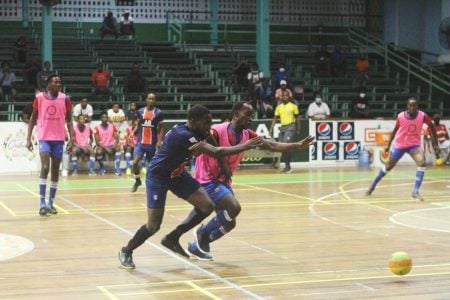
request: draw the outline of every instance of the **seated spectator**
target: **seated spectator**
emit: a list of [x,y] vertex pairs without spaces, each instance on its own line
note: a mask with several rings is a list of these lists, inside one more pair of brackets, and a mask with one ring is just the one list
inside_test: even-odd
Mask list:
[[0,100],[5,100],[5,96],[8,95],[13,99],[14,99],[16,92],[15,88],[14,90],[14,85],[16,81],[16,78],[15,73],[10,70],[10,65],[8,61],[3,61],[1,65],[0,76]]
[[120,21],[120,35],[125,35],[132,36],[134,39],[135,33],[133,19],[130,15],[130,12],[127,10],[126,9]]
[[356,118],[363,119],[370,118],[369,108],[368,101],[366,97],[366,90],[363,86],[358,89],[358,96],[352,101],[351,108],[349,115],[352,118]]
[[257,110],[258,117],[263,117],[272,118],[273,116],[275,104],[273,100],[272,94],[272,90],[267,79],[263,79],[261,87],[257,88],[256,91],[256,104],[252,106],[256,107],[256,112]]
[[117,128],[120,128],[122,123],[126,119],[124,111],[121,109],[119,104],[118,103],[114,103],[112,107],[112,108],[107,111],[108,121],[113,123]]
[[235,64],[233,68],[232,77],[233,81],[233,85],[235,92],[238,92],[248,87],[248,82],[247,75],[251,70],[250,66],[245,58],[246,57],[241,57],[240,62]]
[[280,83],[281,81],[285,81],[289,87],[290,81],[290,72],[288,71],[283,63],[280,63],[277,71],[274,76],[274,82],[273,80],[274,88],[274,89],[278,89],[279,88],[281,84]]
[[41,71],[41,67],[39,63],[38,62],[36,57],[34,57],[25,65],[24,76],[24,81],[27,86],[36,89],[37,87],[37,74]]
[[125,76],[123,80],[124,90],[125,93],[140,93],[145,94],[147,88],[146,81],[137,63],[132,64],[132,68],[129,73]]
[[29,54],[29,48],[26,42],[25,36],[23,35],[19,35],[16,40],[14,44],[14,59],[16,63],[24,63],[28,62]]
[[262,81],[264,77],[264,73],[263,72],[259,70],[259,68],[258,64],[256,64],[251,67],[251,73],[250,71],[247,75],[248,84],[249,91],[248,89],[248,94],[252,100],[256,98],[256,89],[260,88],[262,85]]
[[287,83],[285,80],[281,80],[280,83],[280,88],[277,89],[275,93],[275,100],[277,101],[277,105],[281,103],[283,100],[284,99],[288,99],[286,100],[292,101],[293,98],[293,94],[291,90],[287,88]]
[[88,99],[86,98],[82,98],[79,103],[74,106],[73,111],[73,118],[75,122],[78,122],[80,116],[84,116],[84,121],[89,124],[92,120],[93,114],[93,107],[89,104],[88,103]]
[[313,120],[319,120],[328,119],[330,116],[330,110],[328,106],[325,102],[322,102],[321,92],[317,91],[313,94],[315,99],[314,102],[310,103],[307,110],[307,117]]
[[336,45],[334,50],[331,54],[330,59],[330,67],[331,75],[334,77],[344,77],[346,73],[346,61],[345,57],[341,51],[341,47],[338,45]]
[[132,123],[133,125],[133,121],[137,120],[137,106],[136,102],[131,102],[129,106],[129,110],[126,113],[125,118],[131,126]]
[[42,70],[37,73],[36,78],[37,88],[37,92],[41,92],[45,91],[47,84],[47,78],[54,73],[51,70],[51,65],[49,61],[45,61],[43,64],[43,66]]
[[364,54],[360,54],[356,62],[356,74],[354,82],[354,86],[361,86],[365,85],[365,82],[370,78],[368,77],[369,63],[368,59]]
[[97,70],[93,71],[92,76],[91,74],[92,86],[92,96],[105,95],[111,95],[111,91],[109,87],[111,78],[111,74],[108,70],[104,70],[103,68],[103,64],[98,62],[97,66]]
[[114,35],[117,40],[118,36],[118,33],[116,27],[116,25],[117,21],[112,12],[108,12],[107,16],[104,19],[102,25],[100,29],[100,35],[102,39],[103,39],[105,35],[109,34]]
[[315,56],[315,72],[317,76],[329,76],[330,74],[330,54],[327,50],[326,46],[322,45],[320,49],[321,50],[316,51]]
[[[440,121],[441,117],[440,113],[435,113],[432,117],[436,132],[439,148],[441,150],[442,150],[444,156],[441,156],[441,157],[446,165],[450,165],[450,138],[445,124],[441,124]],[[428,126],[427,131],[425,137],[426,139],[430,140],[432,135],[431,129]]]

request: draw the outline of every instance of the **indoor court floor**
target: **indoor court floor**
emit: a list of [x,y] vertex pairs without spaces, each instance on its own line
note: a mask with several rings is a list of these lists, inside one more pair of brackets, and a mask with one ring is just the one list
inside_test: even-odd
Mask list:
[[[183,259],[161,246],[160,239],[175,227],[188,213],[190,206],[169,193],[163,224],[160,231],[134,252],[135,271],[127,271],[119,267],[117,252],[146,220],[145,187],[132,194],[130,190],[134,180],[130,177],[109,174],[103,177],[82,175],[61,178],[56,200],[58,215],[43,217],[38,216],[38,176],[1,176],[0,185],[0,299],[115,299],[402,299],[450,299],[450,167],[427,168],[421,192],[426,201],[419,202],[410,198],[415,174],[415,166],[399,166],[385,177],[370,197],[364,195],[378,169],[296,167],[293,174],[281,174],[275,169],[243,169],[234,176],[234,191],[242,206],[235,230],[211,245],[214,262]],[[390,253],[404,250],[413,258],[413,268],[407,276],[398,276],[391,273],[387,266]],[[181,238],[183,247],[195,238],[190,232]]]

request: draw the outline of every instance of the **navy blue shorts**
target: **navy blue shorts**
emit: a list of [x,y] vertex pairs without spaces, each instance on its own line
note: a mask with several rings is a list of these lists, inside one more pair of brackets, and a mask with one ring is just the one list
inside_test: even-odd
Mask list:
[[401,149],[393,147],[393,149],[390,154],[390,157],[393,159],[399,160],[406,152],[409,154],[410,154],[418,148],[420,147],[420,145],[417,145]]
[[149,172],[147,172],[146,181],[147,207],[150,208],[161,208],[165,207],[167,192],[169,190],[176,195],[176,196],[185,200],[188,199],[191,194],[198,190],[201,186],[185,169],[182,174],[178,177],[172,179],[168,178],[163,178],[155,176]]
[[144,145],[140,143],[137,143],[135,146],[133,153],[133,155],[134,157],[138,155],[142,158],[144,155],[145,153],[148,161],[154,156],[155,152],[155,147],[151,145]]
[[219,181],[210,181],[212,182],[202,184],[202,185],[205,189],[212,200],[214,204],[215,207],[217,207],[221,199],[228,194],[230,194],[234,195],[234,193],[231,187],[224,183]]
[[48,141],[40,140],[39,143],[39,151],[40,155],[42,153],[49,152],[51,156],[57,158],[61,159],[63,155],[64,143],[64,141]]

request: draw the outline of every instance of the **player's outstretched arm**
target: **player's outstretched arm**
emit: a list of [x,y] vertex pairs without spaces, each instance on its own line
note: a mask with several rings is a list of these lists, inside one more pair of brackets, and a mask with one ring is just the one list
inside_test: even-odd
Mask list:
[[314,142],[315,138],[315,137],[310,135],[304,139],[294,143],[284,143],[273,141],[268,140],[264,140],[263,145],[259,148],[266,150],[268,150],[274,152],[286,152],[295,150],[299,150],[305,148],[309,146]]
[[220,157],[227,156],[235,154],[251,149],[261,146],[263,143],[263,139],[260,137],[255,137],[242,144],[237,145],[229,147],[215,147],[205,142],[200,142],[193,145],[188,149],[196,155],[202,154],[206,154],[213,157]]

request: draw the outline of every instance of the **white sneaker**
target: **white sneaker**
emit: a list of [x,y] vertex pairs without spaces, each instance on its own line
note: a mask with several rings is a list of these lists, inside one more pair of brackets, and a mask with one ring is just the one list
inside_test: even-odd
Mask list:
[[68,170],[62,170],[61,174],[63,177],[67,177],[68,175]]

